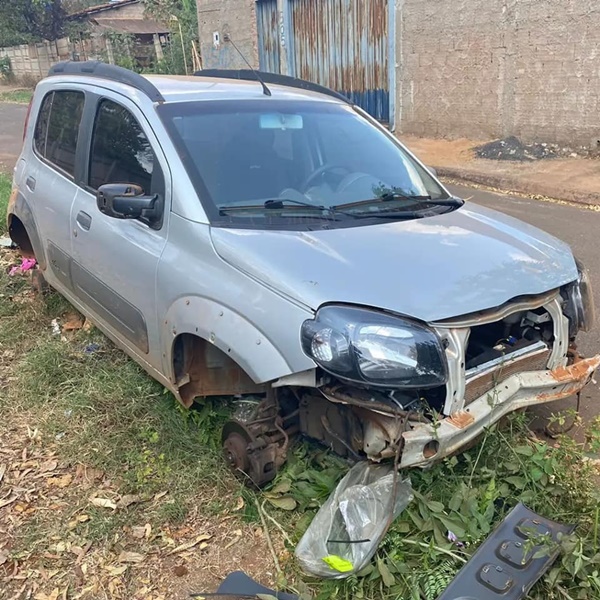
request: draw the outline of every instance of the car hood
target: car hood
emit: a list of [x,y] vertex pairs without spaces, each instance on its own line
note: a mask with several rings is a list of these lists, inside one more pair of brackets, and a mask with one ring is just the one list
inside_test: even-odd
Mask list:
[[215,249],[222,259],[271,288],[315,310],[324,303],[340,302],[381,308],[428,322],[446,319],[498,306],[517,296],[540,294],[577,279],[577,269],[572,253],[566,244],[534,227],[495,211],[469,203],[458,210],[422,219],[310,232],[212,228],[211,233]]

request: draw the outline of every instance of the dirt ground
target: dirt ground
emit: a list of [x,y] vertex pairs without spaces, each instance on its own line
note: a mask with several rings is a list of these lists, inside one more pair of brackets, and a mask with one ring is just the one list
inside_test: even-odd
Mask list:
[[439,174],[493,186],[508,191],[516,191],[576,202],[600,204],[600,160],[584,158],[561,158],[522,162],[490,160],[475,157],[473,148],[490,140],[474,140],[462,139],[452,140],[420,138],[400,135],[400,139],[426,164],[438,169]]

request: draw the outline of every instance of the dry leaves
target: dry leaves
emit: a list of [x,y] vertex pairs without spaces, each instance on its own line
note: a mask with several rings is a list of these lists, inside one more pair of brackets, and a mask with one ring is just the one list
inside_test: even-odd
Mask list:
[[170,555],[182,552],[191,549],[200,544],[199,550],[205,549],[208,545],[206,542],[212,538],[212,535],[208,534],[203,534],[198,536],[193,540],[189,542],[183,544],[177,547],[169,552]]
[[59,477],[51,477],[45,480],[48,486],[54,486],[59,488],[63,488],[68,487],[71,483],[73,479],[72,474],[68,473],[64,475]]
[[113,501],[107,498],[92,498],[90,501],[93,505],[101,508],[105,508],[109,509],[116,510],[117,506]]
[[145,557],[144,555],[134,552],[124,551],[120,553],[118,558],[118,562],[125,563],[139,563],[143,561]]

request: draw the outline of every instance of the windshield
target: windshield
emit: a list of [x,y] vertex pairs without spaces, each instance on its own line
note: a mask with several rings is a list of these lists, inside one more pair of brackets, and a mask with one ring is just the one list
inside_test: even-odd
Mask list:
[[429,215],[453,209],[434,203],[449,196],[432,176],[403,150],[401,146],[349,106],[313,101],[281,101],[269,99],[257,101],[208,101],[166,104],[159,107],[159,112],[195,185],[212,222],[249,219],[288,220],[332,219],[342,221],[359,216],[375,216],[379,213],[404,213],[405,217],[419,210],[427,210]]

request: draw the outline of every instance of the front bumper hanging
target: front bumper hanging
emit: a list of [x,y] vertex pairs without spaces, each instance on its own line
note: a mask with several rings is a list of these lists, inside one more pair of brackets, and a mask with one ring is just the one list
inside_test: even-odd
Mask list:
[[507,378],[490,391],[474,401],[465,408],[431,425],[415,422],[412,429],[403,434],[404,445],[400,467],[426,466],[432,462],[451,455],[507,414],[519,409],[570,397],[580,392],[589,381],[600,364],[600,355],[591,358],[578,360],[571,365],[550,370],[517,373]]

